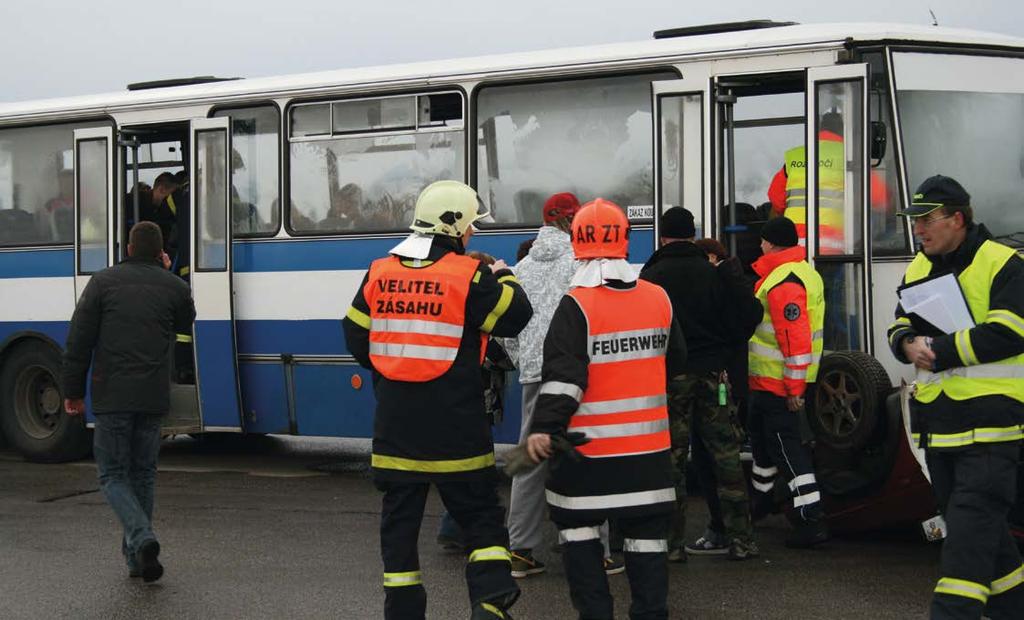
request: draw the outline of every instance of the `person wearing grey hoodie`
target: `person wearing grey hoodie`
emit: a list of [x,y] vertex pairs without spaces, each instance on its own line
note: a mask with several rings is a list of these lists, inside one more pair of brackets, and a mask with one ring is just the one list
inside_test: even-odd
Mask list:
[[[514,268],[516,278],[527,295],[534,309],[533,317],[518,337],[505,340],[506,349],[519,368],[519,379],[522,386],[522,408],[521,441],[528,435],[540,385],[544,342],[554,311],[569,288],[569,283],[577,267],[569,233],[572,218],[581,205],[572,193],[558,193],[548,198],[543,208],[544,223],[528,253]],[[544,487],[547,467],[541,466],[513,477],[508,522],[513,577],[520,578],[543,572],[547,567],[533,557],[532,550],[541,544],[545,508]]]

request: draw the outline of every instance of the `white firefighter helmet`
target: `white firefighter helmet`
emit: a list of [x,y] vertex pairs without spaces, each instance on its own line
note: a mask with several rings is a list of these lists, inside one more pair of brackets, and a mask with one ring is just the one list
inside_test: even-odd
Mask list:
[[430,184],[420,193],[415,206],[413,222],[409,229],[420,233],[442,235],[461,238],[474,222],[489,215],[476,193],[471,187],[455,180],[442,180]]

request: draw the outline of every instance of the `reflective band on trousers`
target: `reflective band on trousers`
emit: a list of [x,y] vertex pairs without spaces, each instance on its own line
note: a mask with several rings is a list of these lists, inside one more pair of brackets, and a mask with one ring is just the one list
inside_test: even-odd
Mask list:
[[583,542],[590,540],[596,540],[600,539],[600,528],[596,527],[582,527],[559,530],[559,543]]
[[773,466],[768,468],[764,468],[757,465],[758,464],[753,464],[752,469],[752,473],[759,476],[764,477],[773,477],[777,475],[778,471],[777,467]]
[[369,352],[374,355],[387,356],[392,357],[450,361],[456,359],[458,348],[394,343],[383,343],[370,341]]
[[483,602],[480,604],[481,608],[489,612],[498,618],[503,619],[507,617],[502,610],[495,606],[489,603]]
[[495,465],[495,458],[493,453],[463,459],[445,460],[420,460],[386,455],[372,454],[371,459],[371,466],[375,468],[428,473],[448,473],[474,471]]
[[1007,575],[993,581],[991,585],[991,595],[994,596],[1001,594],[1015,587],[1024,583],[1024,564]]
[[821,498],[819,493],[821,492],[815,491],[810,493],[802,495],[797,495],[793,497],[793,504],[794,508],[810,505],[819,502]]
[[623,552],[630,553],[668,553],[668,541],[665,539],[636,539],[624,538],[623,543]]
[[812,484],[816,484],[816,478],[814,474],[803,474],[795,477],[788,483],[791,490],[796,491],[797,487],[810,485]]
[[581,404],[574,415],[581,415],[608,414],[659,408],[667,405],[667,395],[661,395],[602,401],[592,401]]
[[490,561],[511,561],[511,557],[510,552],[506,548],[498,546],[476,549],[471,552],[468,560],[469,562]]
[[539,390],[538,395],[548,394],[551,395],[564,395],[569,396],[578,402],[582,398],[583,390],[578,386],[571,383],[555,381],[548,381],[542,383]]
[[662,489],[605,495],[587,496],[567,496],[559,494],[550,490],[545,490],[547,502],[553,506],[570,510],[593,510],[637,506],[647,505],[675,501],[676,495],[674,487]]
[[434,335],[461,338],[464,329],[461,325],[425,320],[381,318],[372,318],[371,323],[371,330],[375,332],[416,333],[427,335]]
[[421,572],[418,570],[416,571],[389,573],[385,572],[383,575],[383,583],[384,587],[402,587],[422,584],[421,576]]
[[[937,448],[944,448],[959,447],[979,443],[994,443],[1018,441],[1024,438],[1024,427],[1017,426],[998,428],[978,428],[958,433],[946,434],[929,433],[927,446]],[[912,438],[916,445],[920,443],[920,433],[913,433]]]
[[977,583],[964,580],[943,577],[939,579],[934,592],[937,593],[970,598],[982,602],[983,604],[987,602],[990,592],[988,587]]
[[763,493],[767,493],[773,491],[774,487],[774,483],[772,482],[768,483],[759,481],[753,478],[751,481],[752,486],[758,491]]

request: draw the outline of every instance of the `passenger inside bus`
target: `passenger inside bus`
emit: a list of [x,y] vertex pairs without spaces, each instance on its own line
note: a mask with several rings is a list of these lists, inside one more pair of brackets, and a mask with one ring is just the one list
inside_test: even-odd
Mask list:
[[55,241],[72,241],[74,233],[74,173],[72,169],[63,168],[58,173],[58,184],[59,192],[57,196],[47,201],[43,210],[38,213],[40,228],[43,239]]

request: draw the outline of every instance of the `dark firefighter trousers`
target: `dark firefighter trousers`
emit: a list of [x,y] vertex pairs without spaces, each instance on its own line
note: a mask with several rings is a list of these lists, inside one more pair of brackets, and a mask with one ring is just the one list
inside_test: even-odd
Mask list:
[[[519,595],[519,589],[511,575],[507,530],[504,525],[504,510],[500,504],[494,480],[435,482],[445,507],[461,528],[470,555],[465,572],[471,608],[486,603],[503,610],[511,606]],[[384,568],[385,618],[389,620],[416,620],[425,618],[426,594],[421,577],[417,545],[424,509],[430,486],[428,482],[398,482],[377,480],[375,486],[384,493],[381,520],[381,549]]]
[[810,450],[801,442],[799,413],[788,410],[785,398],[760,390],[751,390],[749,395],[748,428],[754,460],[751,483],[756,494],[773,499],[776,476],[781,472],[789,490],[795,512],[805,521],[816,521],[822,519],[823,513]]
[[928,450],[927,461],[934,492],[948,531],[941,552],[941,576],[935,589],[930,614],[933,620],[978,619],[983,615],[994,620],[1018,619],[1024,617],[1024,591],[1021,558],[1006,519],[1015,499],[1017,470],[1020,456],[1020,443],[975,444],[958,450]]
[[[665,537],[671,517],[668,513],[637,517],[615,517],[615,522],[623,537],[623,552],[626,571],[631,591],[631,601],[629,613],[630,620],[663,620],[668,618],[667,596],[668,588],[667,541]],[[568,516],[555,521],[563,548],[562,556],[570,591],[571,600],[581,620],[604,620],[614,618],[613,600],[604,568],[604,550],[599,529],[607,518]]]

